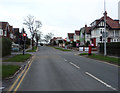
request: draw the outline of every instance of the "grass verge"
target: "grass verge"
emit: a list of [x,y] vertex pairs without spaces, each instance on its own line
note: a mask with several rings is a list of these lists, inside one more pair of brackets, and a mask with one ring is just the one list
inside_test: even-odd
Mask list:
[[2,65],[2,78],[6,78],[11,76],[14,75],[15,72],[19,70],[20,66],[10,65]]
[[60,48],[54,47],[53,48],[63,51],[70,51],[72,50]]
[[98,54],[91,54],[93,55],[89,55],[86,57],[99,60],[104,61],[115,64],[120,65],[120,61],[119,58],[116,58],[102,55]]
[[32,51],[32,49],[25,51],[28,52],[36,52],[37,48],[36,46],[32,48],[34,49]]
[[31,54],[27,54],[23,55],[21,54],[17,54],[19,55],[16,55],[8,59],[2,61],[5,62],[23,62],[30,58],[31,56]]

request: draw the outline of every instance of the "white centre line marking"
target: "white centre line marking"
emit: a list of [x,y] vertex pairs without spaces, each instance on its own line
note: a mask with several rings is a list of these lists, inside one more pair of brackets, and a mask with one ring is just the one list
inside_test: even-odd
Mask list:
[[114,90],[118,90],[115,88],[114,88],[110,85],[104,82],[91,74],[87,72],[85,72],[85,73],[93,78],[103,84],[107,87],[108,87]]
[[65,59],[64,57],[64,61],[68,61]]
[[81,68],[75,64],[71,62],[69,62],[69,63],[79,69]]

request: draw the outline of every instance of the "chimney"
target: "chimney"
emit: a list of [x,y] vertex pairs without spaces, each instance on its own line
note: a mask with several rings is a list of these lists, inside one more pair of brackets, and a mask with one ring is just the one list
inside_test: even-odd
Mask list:
[[106,10],[104,14],[105,16],[107,19],[107,12]]

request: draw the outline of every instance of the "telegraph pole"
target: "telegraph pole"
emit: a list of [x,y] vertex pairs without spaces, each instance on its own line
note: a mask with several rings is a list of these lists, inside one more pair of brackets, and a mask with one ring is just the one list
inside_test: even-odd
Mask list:
[[105,35],[104,40],[104,56],[106,56],[107,55],[106,50],[106,4],[105,0],[104,1],[104,37]]

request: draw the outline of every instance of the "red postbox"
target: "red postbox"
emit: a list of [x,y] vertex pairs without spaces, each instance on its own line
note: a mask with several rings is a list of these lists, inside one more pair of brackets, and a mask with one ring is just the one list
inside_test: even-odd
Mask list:
[[88,55],[91,55],[92,47],[90,44],[89,47]]

